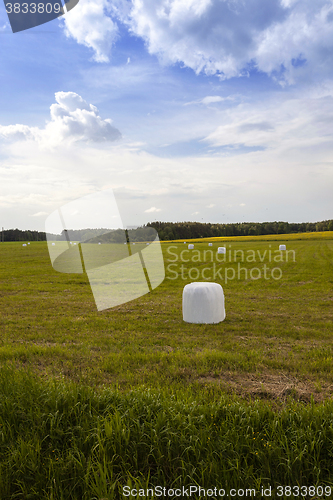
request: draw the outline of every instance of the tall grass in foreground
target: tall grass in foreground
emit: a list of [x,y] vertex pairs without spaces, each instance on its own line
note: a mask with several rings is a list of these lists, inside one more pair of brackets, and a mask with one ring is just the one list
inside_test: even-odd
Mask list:
[[100,500],[123,498],[122,486],[144,487],[158,485],[173,488],[196,484],[202,487],[247,488],[259,488],[263,485],[332,485],[333,457],[333,404],[331,400],[319,405],[303,406],[299,403],[291,402],[282,410],[275,412],[267,402],[243,403],[225,395],[215,402],[207,394],[196,398],[185,390],[176,394],[139,389],[124,394],[104,388],[98,391],[71,383],[39,380],[28,372],[7,367],[0,370],[0,499]]

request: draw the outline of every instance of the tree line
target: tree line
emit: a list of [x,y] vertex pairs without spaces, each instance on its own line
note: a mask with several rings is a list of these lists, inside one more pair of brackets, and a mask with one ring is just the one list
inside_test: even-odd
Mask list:
[[[160,240],[170,240],[200,238],[236,236],[267,235],[312,232],[333,231],[333,219],[319,222],[291,223],[281,221],[257,223],[259,222],[249,222],[220,224],[192,222],[164,222],[158,221],[150,222],[134,230],[128,230],[128,235],[131,241],[151,241],[155,238],[155,234],[152,230],[152,228],[156,230]],[[73,241],[110,242],[120,242],[124,241],[124,229],[113,230],[109,229],[82,229],[80,230],[67,230],[67,236],[69,240]],[[46,232],[26,230],[10,229],[2,232],[0,240],[7,241],[46,241]],[[66,238],[65,230],[59,235],[52,235],[52,240],[64,241]]]
[[9,242],[12,241],[46,241],[47,237],[53,241],[73,241],[97,243],[99,242],[110,243],[122,243],[127,241],[127,237],[131,241],[137,242],[144,241],[153,241],[156,236],[156,232],[151,227],[143,226],[136,229],[130,229],[125,232],[124,229],[117,229],[95,228],[93,229],[89,228],[77,230],[64,230],[59,234],[48,234],[44,232],[14,229],[4,230],[0,236],[0,243],[3,235],[3,241]]
[[[0,231],[0,241],[8,241],[6,242],[15,241],[46,241],[47,239],[47,233],[45,232],[26,230],[12,229],[8,229],[10,230],[5,230],[1,233]],[[81,230],[69,230],[67,231],[63,230],[61,234],[48,234],[54,241],[65,241],[67,238],[71,241],[84,241],[91,238],[95,237],[97,235],[112,231],[108,229],[83,229]]]
[[32,230],[9,229],[9,230],[0,231],[0,241],[12,242],[13,241],[46,241],[46,233]]
[[281,221],[257,223],[258,222],[245,222],[239,223],[219,224],[192,222],[179,222],[175,223],[169,222],[151,222],[146,225],[153,228],[158,232],[160,240],[170,240],[200,238],[237,236],[265,235],[299,233],[322,231],[333,231],[333,220],[326,220],[321,222],[309,223],[311,222],[301,223],[290,223]]

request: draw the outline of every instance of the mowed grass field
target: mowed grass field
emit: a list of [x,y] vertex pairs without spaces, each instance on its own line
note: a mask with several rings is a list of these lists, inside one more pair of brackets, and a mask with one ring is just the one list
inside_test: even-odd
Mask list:
[[[121,488],[127,484],[137,488],[149,485],[174,486],[193,484],[208,487],[260,487],[265,484],[314,485],[333,485],[333,405],[331,401],[333,382],[333,232],[272,237],[230,238],[194,241],[194,250],[189,251],[183,242],[162,242],[167,277],[158,288],[136,300],[111,309],[97,312],[87,275],[57,273],[51,266],[46,243],[0,243],[0,357],[1,369],[0,392],[0,498],[91,499],[124,498]],[[187,283],[206,280],[221,283],[225,297],[226,319],[218,325],[185,324],[182,319],[182,291]],[[225,262],[216,252],[219,246],[226,246]],[[314,495],[304,494],[303,498],[326,498],[317,489]],[[277,251],[281,243],[286,243],[288,253]],[[138,494],[126,498],[143,498]]]
[[[93,385],[105,384],[125,390],[144,384],[160,387],[190,386],[245,394],[254,394],[275,398],[291,387],[310,400],[311,393],[318,400],[329,394],[333,379],[333,239],[285,240],[288,254],[278,252],[280,241],[221,241],[209,247],[207,241],[195,244],[195,249],[189,252],[183,243],[162,242],[166,271],[165,281],[152,292],[136,300],[98,313],[86,274],[65,274],[53,271],[45,242],[31,243],[27,248],[18,243],[5,243],[0,246],[1,300],[0,362],[33,368],[39,376],[64,378]],[[185,285],[193,281],[205,281],[205,277],[222,285],[225,297],[226,320],[217,325],[199,325],[184,323],[182,317],[182,293]],[[226,256],[216,254],[217,247],[225,245],[227,250]]]

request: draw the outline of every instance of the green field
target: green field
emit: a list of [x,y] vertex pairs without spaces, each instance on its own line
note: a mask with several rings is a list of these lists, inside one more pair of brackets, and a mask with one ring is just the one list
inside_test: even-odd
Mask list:
[[[120,489],[127,484],[177,487],[194,484],[204,487],[257,488],[267,485],[331,485],[333,490],[333,406],[331,399],[333,380],[333,232],[272,237],[212,239],[213,247],[208,247],[208,240],[195,242],[195,251],[188,252],[183,242],[162,242],[167,275],[164,282],[152,292],[136,300],[108,310],[97,312],[87,275],[57,273],[51,268],[46,242],[0,244],[0,323],[1,327],[0,354],[1,369],[0,436],[0,499],[99,499],[124,498]],[[226,319],[218,325],[199,325],[184,323],[182,319],[182,291],[186,284],[207,279],[222,284],[225,297]],[[218,261],[216,251],[219,246],[227,246],[226,262]],[[316,496],[307,493],[303,498],[326,498],[316,489]],[[280,243],[286,243],[288,253],[277,251]]]

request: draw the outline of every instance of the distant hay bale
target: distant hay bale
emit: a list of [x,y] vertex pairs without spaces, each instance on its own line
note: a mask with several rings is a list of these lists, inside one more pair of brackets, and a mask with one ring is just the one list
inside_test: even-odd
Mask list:
[[226,254],[226,247],[218,247],[218,254]]
[[286,249],[286,245],[282,244],[283,245],[279,245],[279,250],[281,251],[285,251]]
[[188,247],[189,250],[194,249],[194,244],[189,244]]
[[208,243],[208,246],[213,246],[213,244],[212,243]]

